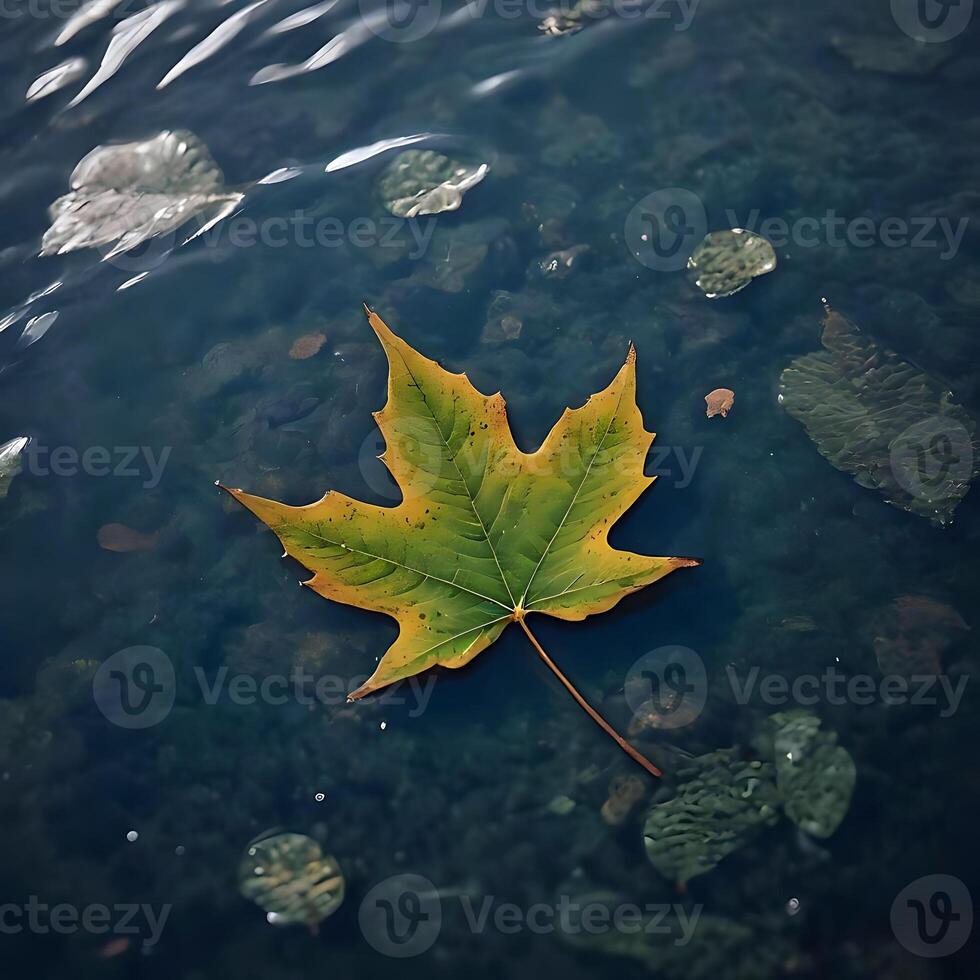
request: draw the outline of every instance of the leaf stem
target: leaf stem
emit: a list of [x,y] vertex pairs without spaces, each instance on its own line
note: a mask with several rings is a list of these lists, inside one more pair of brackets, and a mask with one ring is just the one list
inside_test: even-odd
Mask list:
[[653,776],[660,777],[664,774],[632,746],[601,717],[582,696],[543,649],[528,627],[523,616],[519,616],[517,620],[537,652],[548,667],[554,673],[576,701],[600,728],[608,734],[619,746],[626,753]]

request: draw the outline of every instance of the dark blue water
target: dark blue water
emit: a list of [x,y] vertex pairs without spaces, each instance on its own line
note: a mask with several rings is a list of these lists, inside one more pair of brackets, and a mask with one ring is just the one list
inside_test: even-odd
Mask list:
[[[31,439],[0,503],[3,586],[0,590],[0,940],[5,977],[213,978],[536,976],[920,978],[974,975],[966,901],[923,878],[951,875],[967,893],[978,877],[975,593],[980,514],[975,490],[945,528],[900,509],[830,465],[778,400],[781,373],[792,359],[819,349],[822,298],[980,414],[980,233],[977,17],[928,2],[920,42],[908,35],[915,4],[701,0],[566,16],[583,29],[549,37],[546,4],[387,8],[341,0],[301,27],[272,30],[303,4],[269,0],[226,28],[225,43],[158,90],[166,74],[245,3],[178,2],[103,84],[70,106],[101,64],[114,29],[146,8],[126,3],[55,45],[74,8],[9,0],[0,23],[0,441]],[[214,488],[215,481],[300,505],[333,488],[379,504],[397,503],[371,414],[384,403],[386,363],[360,308],[366,301],[414,345],[488,392],[503,390],[520,447],[535,448],[564,409],[605,386],[636,343],[640,408],[657,441],[647,469],[661,477],[613,531],[613,544],[648,554],[699,556],[704,562],[583,623],[539,622],[536,635],[587,697],[624,733],[632,722],[623,686],[640,656],[668,644],[688,647],[704,663],[703,708],[690,724],[634,731],[634,741],[667,775],[650,779],[579,711],[515,626],[465,670],[434,672],[392,698],[342,703],[396,636],[392,621],[315,597],[269,533]],[[690,758],[730,747],[755,760],[765,717],[799,702],[736,698],[727,669],[787,680],[836,671],[881,682],[892,654],[911,651],[913,671],[963,686],[954,707],[935,682],[917,704],[821,695],[810,708],[853,758],[858,776],[846,818],[823,840],[781,818],[682,889],[644,856],[643,821]],[[74,167],[96,147],[149,140],[165,131],[189,131],[206,147],[240,201],[234,214],[186,245],[208,214],[111,258],[111,245],[40,256],[51,204],[67,192]],[[239,863],[250,840],[274,827],[314,837],[343,869],[347,897],[318,930],[273,923],[238,891]],[[375,145],[409,136],[467,166],[490,165],[456,210],[405,222],[386,212],[377,184],[399,149]],[[732,297],[708,301],[682,268],[704,232],[740,226],[773,239],[779,266]],[[675,931],[642,937],[612,926],[568,939],[533,911],[590,900],[664,909]],[[129,647],[154,647],[162,694],[139,673],[131,697],[161,697],[144,725],[97,698],[100,665]],[[601,816],[612,785],[637,776],[643,798],[618,822]],[[72,58],[85,60],[65,87],[26,102],[25,93],[42,73]],[[914,883],[932,943],[910,937],[904,889]],[[704,395],[721,386],[736,392],[729,417],[706,419]],[[290,356],[294,343],[320,333],[313,357]],[[210,699],[207,686],[237,675],[249,680]],[[678,919],[697,914],[692,941],[679,942]],[[273,698],[247,686],[284,677]],[[319,677],[334,685],[326,696],[308,697]]]

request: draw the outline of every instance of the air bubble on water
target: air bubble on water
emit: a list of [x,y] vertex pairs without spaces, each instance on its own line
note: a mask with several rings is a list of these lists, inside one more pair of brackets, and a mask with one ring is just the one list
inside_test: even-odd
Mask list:
[[137,841],[139,837],[138,831],[132,830],[126,834],[126,838],[128,842],[133,843]]
[[380,728],[383,732],[385,730],[387,726],[387,722],[383,720],[380,724]]
[[321,792],[317,792],[314,797],[315,801],[319,803],[325,801],[325,794]]

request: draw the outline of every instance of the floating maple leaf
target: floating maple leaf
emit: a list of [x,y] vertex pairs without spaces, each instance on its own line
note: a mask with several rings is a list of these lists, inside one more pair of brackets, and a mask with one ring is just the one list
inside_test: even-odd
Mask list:
[[389,360],[388,403],[375,417],[388,447],[382,458],[403,492],[403,503],[391,508],[366,504],[331,490],[316,504],[293,507],[223,487],[276,532],[287,553],[316,574],[304,584],[326,598],[388,614],[399,622],[400,634],[368,681],[350,695],[351,701],[434,666],[460,668],[493,643],[511,622],[518,622],[541,657],[590,716],[648,771],[661,775],[586,703],[532,635],[526,620],[534,612],[574,621],[608,610],[623,598],[679,568],[699,564],[694,559],[649,557],[613,549],[607,542],[608,531],[654,480],[642,471],[653,434],[646,432],[635,399],[635,352],[631,344],[625,363],[609,386],[576,411],[567,408],[536,454],[521,453],[510,431],[502,395],[481,395],[463,374],[451,374],[398,338],[376,314],[364,308]]

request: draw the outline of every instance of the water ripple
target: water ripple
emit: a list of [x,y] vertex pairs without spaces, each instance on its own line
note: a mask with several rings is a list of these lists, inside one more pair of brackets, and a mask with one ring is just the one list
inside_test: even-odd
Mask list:
[[164,0],[123,21],[115,27],[101,65],[97,72],[69,104],[69,109],[80,103],[99,87],[114,76],[128,56],[162,24],[185,5],[185,0]]
[[204,61],[231,42],[248,24],[254,13],[262,8],[270,0],[257,0],[246,7],[232,15],[218,26],[208,37],[193,48],[172,68],[156,87],[160,91],[190,69]]

